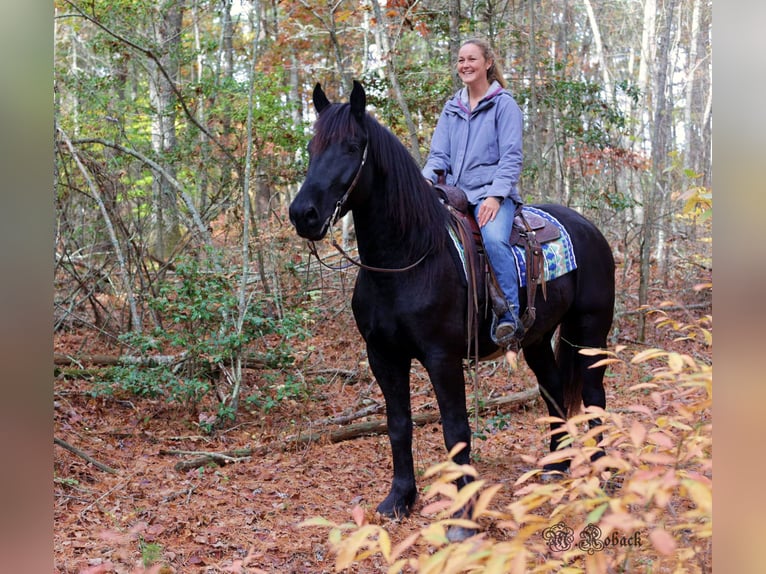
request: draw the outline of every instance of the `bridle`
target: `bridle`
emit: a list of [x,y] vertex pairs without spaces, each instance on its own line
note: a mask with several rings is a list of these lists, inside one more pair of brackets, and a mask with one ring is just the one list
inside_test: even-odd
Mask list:
[[326,227],[329,231],[331,238],[331,244],[349,264],[344,266],[332,266],[321,260],[314,241],[308,241],[310,253],[315,256],[318,262],[325,267],[332,270],[343,270],[353,265],[368,271],[385,272],[392,273],[409,271],[424,261],[429,254],[430,250],[412,264],[402,268],[383,268],[367,265],[351,257],[338,243],[334,236],[334,225],[340,218],[340,214],[352,192],[356,187],[359,181],[368,156],[369,140],[366,140],[360,164],[352,181],[344,194],[338,201],[333,212],[326,222]]
[[368,152],[369,143],[366,140],[360,164],[353,179],[343,196],[337,201],[335,209],[328,222],[329,222],[328,227],[330,227],[340,219],[340,212],[345,205],[350,195],[358,183],[362,172],[362,170],[366,163]]

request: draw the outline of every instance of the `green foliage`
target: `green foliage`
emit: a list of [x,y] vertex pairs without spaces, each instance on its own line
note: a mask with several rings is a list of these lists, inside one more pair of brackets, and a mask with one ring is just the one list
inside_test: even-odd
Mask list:
[[246,403],[254,406],[262,410],[267,413],[279,406],[283,401],[298,400],[304,400],[310,396],[309,389],[302,377],[291,373],[265,373],[264,380],[268,383],[267,388],[268,392],[260,392],[249,396],[245,399]]
[[[201,261],[195,258],[181,258],[175,267],[175,274],[161,282],[156,296],[147,298],[148,306],[164,324],[148,334],[127,333],[121,340],[147,361],[148,366],[136,363],[113,368],[106,379],[96,384],[95,394],[111,394],[118,390],[139,396],[164,397],[195,413],[201,401],[215,388],[211,373],[215,365],[232,365],[237,358],[244,358],[248,347],[267,336],[276,335],[258,359],[268,369],[284,369],[293,365],[291,339],[304,339],[306,314],[299,309],[281,319],[271,312],[266,299],[249,302],[243,316],[239,318],[238,286],[237,279],[217,268],[215,255]],[[218,405],[218,421],[234,420],[236,413],[225,400]],[[304,392],[287,383],[286,389],[275,398],[277,403],[285,398],[303,396]],[[172,362],[156,356],[159,351],[175,353]]]
[[[424,497],[430,502],[420,512],[436,516],[433,523],[394,545],[385,527],[370,523],[360,506],[352,511],[354,522],[339,524],[317,517],[302,524],[330,529],[329,540],[336,553],[336,572],[375,555],[381,556],[391,574],[401,572],[564,572],[705,571],[710,566],[712,527],[712,423],[710,418],[712,401],[712,367],[683,354],[654,349],[643,351],[627,361],[618,356],[622,350],[606,352],[593,349],[582,352],[605,355],[601,364],[621,364],[627,369],[649,363],[652,375],[649,381],[630,387],[635,393],[648,389],[654,408],[635,403],[624,413],[610,413],[593,407],[563,423],[569,435],[564,447],[537,460],[537,467],[517,479],[512,503],[496,509],[496,496],[502,486],[477,479],[458,492],[453,481],[462,476],[477,477],[476,469],[451,462],[457,448],[450,455],[450,460],[432,467],[425,475],[433,480]],[[566,459],[571,461],[570,473],[559,482],[541,481],[542,464]],[[484,533],[461,542],[450,543],[447,534],[453,526],[504,533],[501,540]],[[590,463],[599,432],[608,455]],[[451,518],[470,501],[474,504],[470,518]],[[602,425],[582,431],[586,421],[601,419]],[[544,416],[539,422],[546,425],[554,419]]]
[[160,561],[162,557],[163,547],[157,543],[147,543],[142,538],[139,542],[139,547],[140,547],[143,566],[147,567]]
[[[536,96],[538,104],[541,108],[551,110],[556,118],[557,141],[561,144],[571,140],[587,146],[601,149],[618,145],[621,132],[626,126],[626,116],[615,104],[611,104],[603,95],[603,86],[595,82],[574,79],[563,74],[563,66],[557,62],[556,67],[558,74],[551,77],[540,86],[536,86]],[[527,103],[531,96],[530,88],[522,88],[518,93],[517,98],[520,105]]]

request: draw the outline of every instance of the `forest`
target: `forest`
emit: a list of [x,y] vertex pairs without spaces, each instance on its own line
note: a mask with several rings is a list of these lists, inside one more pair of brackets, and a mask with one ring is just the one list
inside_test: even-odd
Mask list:
[[[54,573],[127,572],[709,572],[712,562],[712,0],[336,0],[54,0],[54,507]],[[524,163],[519,187],[524,202],[564,204],[588,217],[606,237],[616,260],[617,295],[608,348],[598,351],[607,367],[603,440],[616,475],[608,480],[581,455],[594,441],[585,424],[597,414],[583,411],[567,424],[567,449],[547,454],[547,412],[529,367],[512,368],[501,359],[465,365],[473,437],[471,469],[451,463],[442,441],[439,413],[425,369],[415,363],[410,374],[419,498],[411,517],[391,521],[374,513],[392,473],[383,402],[349,305],[356,275],[327,240],[316,243],[317,255],[334,269],[323,268],[290,223],[287,212],[306,175],[315,119],[311,93],[319,82],[332,101],[348,101],[354,80],[365,86],[368,111],[399,139],[422,167],[441,108],[461,84],[454,68],[460,43],[473,36],[488,40],[524,116]],[[471,494],[478,500],[472,519],[484,532],[458,545],[444,538],[452,514]],[[600,546],[556,547],[546,535],[562,524],[581,540],[596,527]],[[568,478],[553,484],[540,480],[539,466],[558,456],[573,458]],[[358,256],[353,217],[345,216],[334,239],[352,256]],[[460,473],[477,473],[471,493],[453,489]]]

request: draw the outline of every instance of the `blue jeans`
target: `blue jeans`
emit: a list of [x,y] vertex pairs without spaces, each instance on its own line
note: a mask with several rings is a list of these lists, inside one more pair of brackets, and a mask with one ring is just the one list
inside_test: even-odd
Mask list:
[[[505,198],[501,204],[494,220],[487,223],[481,228],[481,232],[486,253],[500,288],[513,315],[517,318],[519,313],[518,274],[515,261],[510,243],[510,236],[516,208],[515,202],[509,198]],[[474,216],[478,216],[478,209],[480,204],[472,205]],[[508,312],[502,317],[498,317],[500,321],[510,318]]]

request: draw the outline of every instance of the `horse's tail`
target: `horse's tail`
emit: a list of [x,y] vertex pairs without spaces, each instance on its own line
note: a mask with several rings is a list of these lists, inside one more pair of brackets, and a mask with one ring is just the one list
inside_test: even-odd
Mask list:
[[584,382],[583,370],[578,363],[582,361],[583,356],[579,354],[577,347],[571,343],[570,339],[560,333],[557,343],[557,361],[560,379],[563,385],[564,400],[563,411],[567,418],[568,418],[578,413],[582,404],[582,398]]

